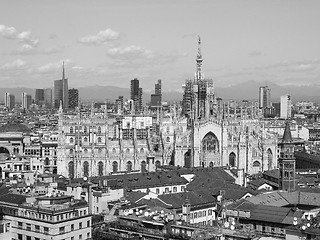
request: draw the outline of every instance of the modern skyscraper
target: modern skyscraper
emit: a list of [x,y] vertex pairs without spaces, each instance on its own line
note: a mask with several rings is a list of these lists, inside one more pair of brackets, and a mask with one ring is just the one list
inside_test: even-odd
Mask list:
[[72,88],[73,89],[69,89],[69,107],[70,109],[74,109],[78,106],[79,98],[79,93],[78,89]]
[[5,106],[9,109],[13,109],[15,106],[15,96],[9,93],[5,93]]
[[285,118],[283,119],[291,118],[291,107],[292,109],[291,102],[291,98],[289,94],[285,95],[284,95],[280,97],[280,118]]
[[269,108],[271,107],[271,99],[270,101],[271,94],[271,90],[267,87],[269,86],[263,86],[259,87],[259,107],[260,109]]
[[154,109],[158,107],[161,107],[162,99],[161,82],[161,80],[158,80],[158,83],[155,84],[155,93],[153,94],[151,94],[151,104],[150,104],[152,109]]
[[44,102],[46,106],[47,107],[51,108],[52,106],[52,90],[51,88],[47,88],[45,89],[44,90]]
[[29,96],[28,94],[24,92],[23,94],[22,92],[22,107],[23,109],[28,110],[32,102],[32,98],[30,94]]
[[9,97],[10,93],[6,92],[5,95],[5,99],[4,100],[6,108],[7,106],[8,108],[9,103],[8,105]]
[[55,80],[54,83],[54,108],[59,108],[60,104],[60,101],[62,101],[62,105],[63,109],[67,109],[69,106],[69,100],[68,93],[69,95],[68,88],[68,80],[69,79],[65,78],[65,73],[64,62],[63,64],[63,70],[62,79],[60,80]]
[[45,90],[43,89],[36,89],[35,92],[35,104],[40,105],[44,104],[44,94]]
[[130,96],[131,98],[134,102],[134,110],[137,114],[138,113],[142,111],[142,88],[139,87],[139,81],[136,77],[135,79],[131,80],[131,89]]

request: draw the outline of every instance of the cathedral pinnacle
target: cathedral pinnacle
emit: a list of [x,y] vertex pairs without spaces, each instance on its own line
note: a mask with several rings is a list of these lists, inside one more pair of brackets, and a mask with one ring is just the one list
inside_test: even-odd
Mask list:
[[203,79],[202,72],[201,68],[203,59],[202,60],[201,47],[201,40],[199,34],[198,37],[198,52],[196,61],[197,67],[196,73],[195,76],[196,83],[197,82]]

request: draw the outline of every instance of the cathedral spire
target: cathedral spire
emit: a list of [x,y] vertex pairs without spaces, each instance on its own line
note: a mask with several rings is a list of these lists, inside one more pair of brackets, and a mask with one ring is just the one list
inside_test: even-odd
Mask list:
[[201,40],[199,34],[198,37],[198,52],[196,61],[197,67],[195,79],[197,83],[198,81],[203,79],[202,70],[201,71],[202,64],[203,58],[202,60],[201,47]]
[[288,121],[286,121],[284,132],[282,140],[282,143],[292,143],[292,134],[291,136],[290,126]]

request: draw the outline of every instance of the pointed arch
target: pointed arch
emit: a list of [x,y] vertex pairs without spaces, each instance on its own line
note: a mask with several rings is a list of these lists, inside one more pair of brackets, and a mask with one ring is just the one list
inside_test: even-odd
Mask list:
[[184,167],[190,168],[191,166],[191,149],[189,149],[184,155]]
[[273,154],[271,149],[269,147],[267,151],[268,165],[268,170],[271,170],[273,166]]
[[229,155],[229,166],[231,167],[235,167],[236,163],[236,154],[233,152],[232,151]]
[[74,178],[74,174],[75,170],[74,167],[74,162],[72,161],[71,160],[68,164],[68,170],[69,178],[72,179]]
[[133,162],[129,161],[127,163],[127,172],[131,172],[132,170],[132,163]]
[[103,163],[104,162],[100,161],[98,163],[98,174],[99,176],[103,176]]
[[83,176],[88,177],[89,175],[89,164],[86,160],[83,164]]
[[116,173],[118,172],[118,163],[119,162],[115,161],[112,163],[113,171],[111,172]]
[[203,152],[219,152],[219,142],[217,136],[211,131],[207,133],[202,140],[201,144],[202,146],[202,148],[201,148]]

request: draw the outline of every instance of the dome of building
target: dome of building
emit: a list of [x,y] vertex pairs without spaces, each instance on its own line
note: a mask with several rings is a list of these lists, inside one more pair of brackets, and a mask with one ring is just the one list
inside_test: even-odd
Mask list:
[[27,126],[25,124],[19,123],[8,123],[2,126],[0,126],[0,133],[9,132],[13,132],[30,133],[31,131],[31,129]]

